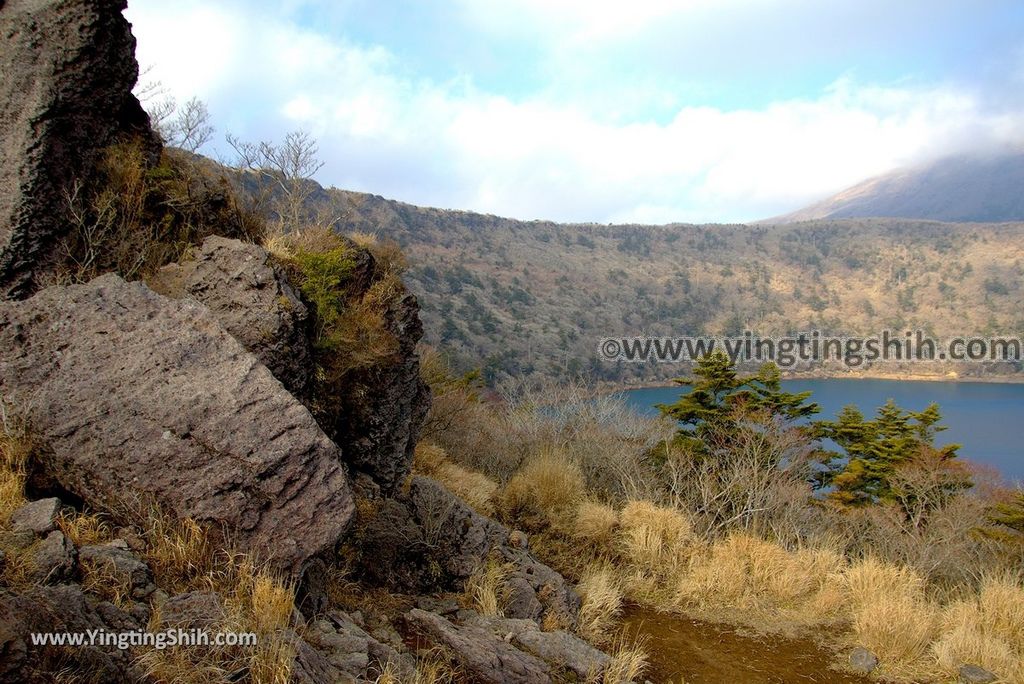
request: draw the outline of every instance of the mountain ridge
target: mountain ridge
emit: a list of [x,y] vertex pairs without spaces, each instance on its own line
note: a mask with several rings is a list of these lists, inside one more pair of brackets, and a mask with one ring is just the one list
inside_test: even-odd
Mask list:
[[944,157],[922,165],[898,169],[863,181],[847,188],[834,195],[792,212],[756,222],[760,224],[777,224],[829,218],[863,218],[874,217],[922,219],[949,222],[976,222],[993,223],[1024,220],[1024,195],[1019,191],[1024,185],[1024,150],[995,154],[962,154]]

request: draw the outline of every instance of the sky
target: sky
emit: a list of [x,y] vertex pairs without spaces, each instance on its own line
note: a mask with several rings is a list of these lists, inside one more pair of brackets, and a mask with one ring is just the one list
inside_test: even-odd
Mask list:
[[599,222],[745,222],[789,212],[872,176],[951,154],[1019,149],[1024,139],[1024,2],[1012,0],[420,0],[130,0],[126,15],[132,23],[144,82],[158,81],[179,103],[196,96],[207,104],[217,134],[201,152],[228,162],[227,132],[247,141],[280,140],[288,131],[303,130],[315,136],[324,165],[316,175],[321,183],[427,206],[478,211],[521,219]]

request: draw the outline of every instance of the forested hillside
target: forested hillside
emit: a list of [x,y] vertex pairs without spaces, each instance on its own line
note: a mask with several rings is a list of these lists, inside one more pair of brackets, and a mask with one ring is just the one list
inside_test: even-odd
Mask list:
[[[608,363],[598,358],[597,342],[605,336],[735,334],[748,330],[764,335],[811,330],[852,335],[920,328],[936,336],[1018,334],[1024,326],[1024,314],[1019,307],[1024,260],[1024,224],[956,224],[900,219],[821,220],[790,225],[607,225],[517,221],[489,215],[418,207],[367,194],[316,188],[307,203],[340,230],[370,232],[399,242],[411,262],[405,279],[422,300],[427,342],[451,353],[459,368],[482,367],[489,382],[510,375],[572,376],[580,373],[615,382],[651,381],[673,377],[684,370],[677,365],[642,366]],[[1020,369],[1002,364],[962,366],[932,364],[898,367],[892,364],[872,369],[875,373],[1008,374]]]

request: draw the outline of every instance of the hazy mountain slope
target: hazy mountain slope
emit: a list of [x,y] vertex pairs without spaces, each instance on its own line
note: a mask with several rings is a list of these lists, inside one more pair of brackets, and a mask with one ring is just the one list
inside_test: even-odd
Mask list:
[[[654,367],[606,363],[597,356],[598,341],[605,336],[645,334],[670,335],[754,331],[765,334],[817,329],[850,334],[923,327],[940,335],[1016,332],[1024,330],[1024,313],[1020,309],[1024,268],[1024,224],[953,224],[895,219],[849,219],[776,226],[670,225],[666,226],[578,225],[517,221],[489,215],[417,207],[371,195],[337,190],[318,190],[312,201],[318,211],[331,211],[339,230],[371,232],[400,242],[411,263],[405,280],[421,299],[427,342],[450,351],[463,367],[483,367],[489,378],[534,373],[553,376],[583,373],[618,382],[673,377],[685,369],[664,364]],[[971,373],[1013,370],[973,367]]]
[[764,223],[786,223],[824,218],[873,217],[901,217],[956,222],[964,221],[983,222],[1015,221],[1024,220],[1024,152],[994,156],[962,156],[948,157],[923,166],[898,171],[862,182],[834,196],[789,214],[764,221]]

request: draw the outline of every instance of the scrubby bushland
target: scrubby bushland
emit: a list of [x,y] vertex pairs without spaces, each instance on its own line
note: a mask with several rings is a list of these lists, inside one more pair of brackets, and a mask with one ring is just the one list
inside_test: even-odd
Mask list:
[[822,459],[812,429],[782,419],[770,406],[794,406],[761,384],[761,406],[729,400],[679,437],[674,421],[636,417],[620,400],[581,388],[505,387],[498,393],[484,392],[470,379],[446,374],[440,356],[428,356],[435,402],[427,425],[444,426],[427,432],[428,443],[420,444],[416,465],[460,492],[473,480],[475,505],[494,509],[505,523],[530,532],[532,548],[547,562],[577,581],[584,600],[578,631],[596,643],[613,642],[625,603],[785,633],[825,628],[846,643],[863,645],[879,655],[883,676],[902,682],[953,678],[962,663],[977,663],[1009,681],[1024,681],[1024,593],[1020,573],[1019,493],[1011,494],[967,464],[952,466],[948,451],[931,447],[932,429],[917,433],[908,414],[891,412],[897,423],[910,426],[905,457],[887,460],[883,490],[854,500],[813,491],[822,481]]
[[145,278],[161,266],[181,258],[191,246],[214,234],[255,242],[262,240],[266,224],[260,216],[239,202],[226,175],[217,172],[213,164],[189,153],[171,148],[163,149],[156,164],[151,164],[141,140],[116,143],[105,150],[93,176],[73,182],[64,198],[70,221],[69,231],[59,245],[58,254],[63,266],[56,274],[57,281],[83,282],[103,273],[114,272],[129,280]]
[[[328,217],[340,231],[374,231],[399,243],[413,259],[406,281],[422,302],[428,343],[449,354],[460,371],[479,367],[488,385],[527,376],[566,381],[582,376],[619,384],[670,379],[683,372],[681,365],[612,363],[600,359],[595,346],[602,337],[638,334],[662,335],[741,334],[748,328],[764,337],[814,329],[839,335],[868,335],[885,330],[928,329],[945,338],[976,330],[1007,333],[1021,328],[1020,277],[1024,271],[1023,224],[952,224],[902,219],[826,219],[776,226],[670,224],[665,226],[577,224],[517,220],[476,213],[415,206],[369,194],[316,186],[309,190],[305,213]],[[941,364],[875,364],[872,372],[985,375],[1019,373],[1022,364]],[[828,370],[841,373],[850,370],[837,363]]]

